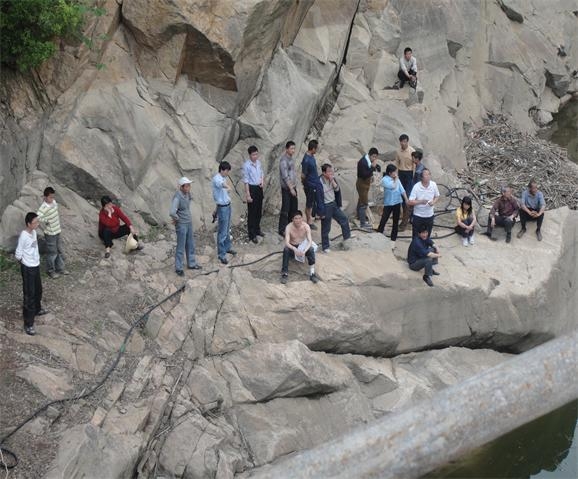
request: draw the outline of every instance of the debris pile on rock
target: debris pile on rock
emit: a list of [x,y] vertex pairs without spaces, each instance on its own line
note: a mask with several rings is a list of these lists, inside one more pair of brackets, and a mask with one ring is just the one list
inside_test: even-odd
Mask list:
[[480,196],[490,199],[497,198],[500,194],[501,185],[510,185],[517,196],[525,189],[532,178],[536,179],[540,189],[544,194],[548,209],[567,206],[573,209],[578,209],[578,166],[569,160],[566,149],[532,135],[523,133],[511,126],[504,116],[491,116],[481,128],[467,132],[466,150],[467,168],[457,173],[463,184]]

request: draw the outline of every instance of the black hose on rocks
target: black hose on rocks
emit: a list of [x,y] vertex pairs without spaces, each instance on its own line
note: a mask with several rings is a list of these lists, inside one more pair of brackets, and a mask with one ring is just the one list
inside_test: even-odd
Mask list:
[[[51,401],[45,404],[39,408],[22,421],[8,433],[3,436],[0,440],[0,468],[11,469],[15,467],[18,463],[18,458],[16,454],[3,446],[6,440],[7,440],[25,425],[51,406],[85,398],[96,392],[107,380],[118,365],[121,358],[125,351],[128,342],[134,330],[138,326],[144,326],[147,322],[151,312],[166,302],[184,291],[186,284],[183,284],[172,293],[150,307],[136,320],[131,324],[129,329],[126,334],[115,359],[99,382],[86,392],[81,394]],[[195,275],[195,277],[212,274],[218,272],[218,270],[211,270]],[[13,461],[7,461],[4,457],[6,453]]]
[[[51,401],[45,404],[32,413],[9,432],[0,439],[0,468],[11,469],[18,465],[18,458],[15,453],[3,446],[6,441],[25,425],[51,406],[85,398],[96,392],[106,381],[119,364],[121,358],[125,351],[128,342],[134,330],[138,326],[144,326],[147,322],[151,312],[166,302],[184,291],[186,284],[183,284],[172,293],[150,307],[136,320],[131,325],[125,336],[115,359],[99,382],[86,392],[81,394]],[[283,251],[276,251],[263,256],[251,262],[232,265],[228,266],[231,269],[253,265],[275,255],[281,254]],[[437,239],[448,237],[456,233],[451,226],[436,225],[437,227],[448,228],[452,229],[452,232],[442,236],[438,236]],[[216,273],[220,270],[215,269],[195,275],[192,279],[195,277]],[[366,233],[374,232],[356,228],[352,228],[352,231],[360,231]],[[343,235],[338,235],[330,239],[333,241]],[[398,238],[411,238],[411,236],[398,236]],[[447,212],[442,212],[435,215],[445,214]],[[12,459],[6,460],[5,455]]]

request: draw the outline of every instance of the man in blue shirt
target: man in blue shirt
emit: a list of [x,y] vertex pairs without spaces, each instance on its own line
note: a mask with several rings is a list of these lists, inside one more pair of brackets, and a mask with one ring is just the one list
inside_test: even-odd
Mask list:
[[264,176],[257,147],[252,145],[248,149],[249,159],[246,160],[243,166],[243,181],[245,185],[246,198],[248,210],[248,232],[249,240],[256,244],[258,243],[257,236],[264,237],[260,225],[262,214],[263,194]]
[[523,192],[521,197],[519,213],[520,217],[521,229],[516,238],[521,238],[526,232],[526,223],[529,221],[536,221],[537,223],[536,234],[538,241],[542,241],[541,227],[543,222],[545,207],[546,207],[544,197],[541,191],[538,190],[538,186],[536,181],[532,179],[528,185],[528,189]]
[[218,260],[223,264],[229,264],[225,254],[236,255],[236,253],[231,247],[230,231],[231,211],[231,205],[229,193],[230,188],[227,183],[227,179],[231,169],[231,165],[226,161],[222,161],[219,165],[219,172],[212,178],[212,189],[213,195],[217,208],[218,228],[217,237]]
[[308,144],[308,149],[304,156],[301,164],[302,168],[301,177],[306,197],[306,221],[312,230],[318,229],[313,223],[318,207],[323,204],[323,188],[320,181],[315,157],[314,156],[318,148],[318,140],[311,140]]
[[393,164],[388,164],[381,183],[384,189],[384,207],[381,219],[377,231],[384,234],[385,226],[392,212],[393,214],[393,220],[391,234],[392,250],[395,249],[395,244],[398,233],[398,226],[400,215],[401,207],[404,200],[407,205],[408,199],[404,187],[398,177],[398,168]]
[[423,279],[429,287],[433,287],[432,275],[439,275],[439,273],[433,269],[433,265],[437,264],[440,256],[439,249],[429,237],[427,225],[421,225],[417,236],[413,238],[409,247],[407,259],[410,269],[414,271],[418,271],[425,268],[425,273]]

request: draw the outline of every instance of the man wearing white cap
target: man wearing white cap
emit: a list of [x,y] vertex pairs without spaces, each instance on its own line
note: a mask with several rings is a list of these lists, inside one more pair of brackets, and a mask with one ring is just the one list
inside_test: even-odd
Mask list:
[[171,217],[176,229],[177,243],[175,258],[175,268],[177,275],[184,276],[184,269],[183,258],[186,253],[187,264],[189,269],[197,270],[202,268],[196,263],[192,219],[190,205],[192,198],[190,193],[192,181],[186,177],[183,177],[178,181],[179,189],[175,194],[172,200],[170,212]]

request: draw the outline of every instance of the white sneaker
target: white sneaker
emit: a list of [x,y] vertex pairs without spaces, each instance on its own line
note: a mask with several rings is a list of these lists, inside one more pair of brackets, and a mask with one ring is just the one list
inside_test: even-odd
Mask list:
[[463,237],[462,243],[464,247],[467,247],[469,244],[468,238],[466,236],[464,239]]
[[321,251],[325,254],[328,254],[332,251],[328,248]]
[[474,245],[475,244],[474,235],[473,233],[468,239],[470,245]]
[[395,250],[396,244],[396,242],[395,241],[391,241],[391,249],[394,250]]

